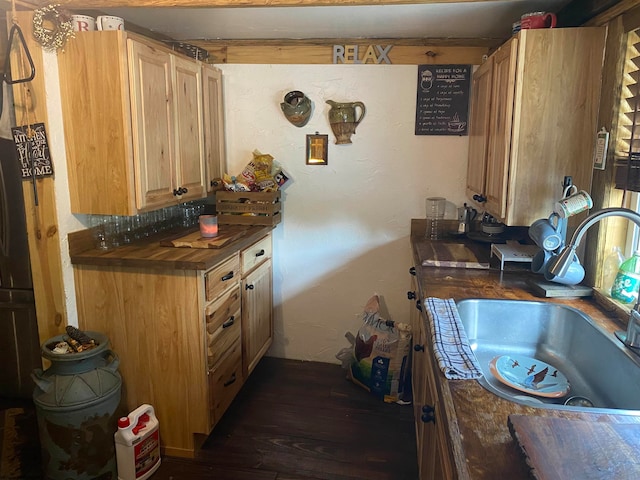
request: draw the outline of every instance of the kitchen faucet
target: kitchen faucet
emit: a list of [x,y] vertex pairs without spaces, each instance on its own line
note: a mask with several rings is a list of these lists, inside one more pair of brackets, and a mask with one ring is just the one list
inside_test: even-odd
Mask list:
[[[554,275],[558,276],[562,276],[566,274],[570,265],[576,257],[576,250],[584,234],[588,228],[605,218],[615,216],[623,217],[630,220],[640,227],[640,215],[632,210],[623,208],[606,208],[591,214],[580,223],[576,229],[568,245],[563,248],[559,254],[550,260],[549,267],[549,272]],[[626,332],[620,331],[615,332],[617,338],[621,340],[625,345],[640,355],[640,291],[639,296],[634,307],[631,309]]]

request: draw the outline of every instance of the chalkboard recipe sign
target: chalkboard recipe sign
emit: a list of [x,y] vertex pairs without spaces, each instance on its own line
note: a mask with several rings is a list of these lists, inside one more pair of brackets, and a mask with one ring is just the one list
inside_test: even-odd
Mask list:
[[468,134],[468,121],[469,99],[472,65],[418,65],[415,135],[457,135],[462,136]]

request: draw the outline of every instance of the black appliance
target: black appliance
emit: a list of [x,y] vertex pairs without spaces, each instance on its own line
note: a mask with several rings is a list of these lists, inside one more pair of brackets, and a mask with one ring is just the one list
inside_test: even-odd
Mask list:
[[41,367],[40,350],[29,255],[22,186],[21,167],[16,155],[13,142],[0,137],[0,397],[10,397],[31,398],[34,386],[30,376],[34,368]]

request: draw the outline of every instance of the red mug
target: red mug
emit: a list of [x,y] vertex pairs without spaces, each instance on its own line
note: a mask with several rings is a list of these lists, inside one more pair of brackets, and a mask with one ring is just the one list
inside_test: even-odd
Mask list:
[[556,26],[557,19],[555,14],[551,13],[539,12],[533,12],[522,15],[521,20],[521,29],[529,29],[552,28]]

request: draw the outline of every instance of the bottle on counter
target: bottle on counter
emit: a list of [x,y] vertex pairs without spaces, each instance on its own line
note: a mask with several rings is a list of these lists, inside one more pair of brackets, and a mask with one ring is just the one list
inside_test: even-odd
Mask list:
[[629,303],[636,302],[638,298],[638,289],[640,285],[640,250],[636,250],[632,256],[621,264],[611,289],[611,297],[624,303]]
[[605,258],[603,264],[603,278],[602,289],[610,295],[616,276],[620,267],[625,260],[625,258],[620,247],[618,246],[614,246],[609,254]]

